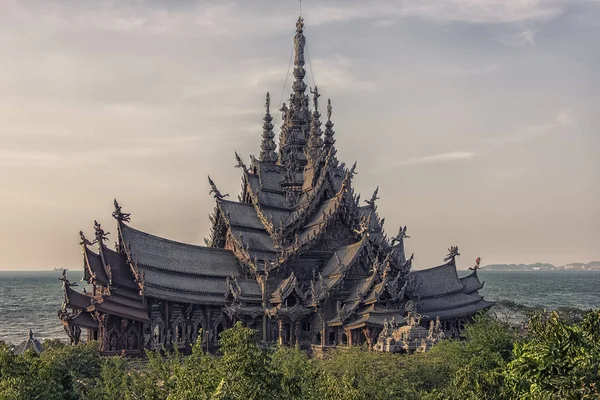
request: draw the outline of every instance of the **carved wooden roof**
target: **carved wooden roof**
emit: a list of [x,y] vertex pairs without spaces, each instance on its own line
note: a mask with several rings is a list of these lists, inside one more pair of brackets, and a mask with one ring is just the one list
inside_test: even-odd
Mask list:
[[131,254],[132,259],[140,265],[151,267],[161,271],[193,275],[226,277],[238,273],[238,264],[232,252],[228,250],[211,248],[178,242],[167,239],[137,230],[126,224],[120,223],[119,227],[124,242]]

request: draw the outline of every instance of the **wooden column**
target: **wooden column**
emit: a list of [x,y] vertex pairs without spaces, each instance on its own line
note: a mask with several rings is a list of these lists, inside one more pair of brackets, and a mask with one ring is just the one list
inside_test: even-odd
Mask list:
[[294,323],[295,335],[295,347],[298,348],[300,347],[300,340],[299,342],[300,334],[300,323],[298,320]]
[[262,338],[263,344],[266,344],[268,342],[267,329],[267,317],[266,313],[267,305],[266,282],[266,277],[262,276],[260,281],[261,285],[262,299],[263,314],[262,321],[262,331],[263,329]]
[[279,318],[278,325],[278,341],[280,346],[283,346],[283,321],[280,319]]
[[327,345],[328,338],[327,338],[326,319],[325,313],[324,311],[321,315],[322,321],[322,329],[321,340],[322,338],[321,345],[323,346]]

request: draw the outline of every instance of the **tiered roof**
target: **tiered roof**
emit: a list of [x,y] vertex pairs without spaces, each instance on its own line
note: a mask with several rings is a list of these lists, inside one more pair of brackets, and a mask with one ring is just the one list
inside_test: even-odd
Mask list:
[[[105,246],[106,234],[96,222],[96,239],[92,244],[82,236],[86,280],[101,288],[92,294],[78,294],[68,286],[65,290],[67,302],[77,313],[102,312],[141,321],[149,321],[144,298],[160,299],[174,302],[223,306],[229,314],[285,316],[295,318],[315,311],[331,298],[340,303],[338,313],[327,321],[332,326],[356,327],[382,324],[384,319],[402,320],[402,305],[412,296],[418,300],[418,311],[432,318],[468,315],[491,306],[476,293],[481,287],[476,272],[462,279],[458,279],[454,259],[440,267],[408,274],[413,257],[407,260],[404,250],[405,227],[401,228],[397,236],[388,241],[383,228],[384,222],[377,213],[378,188],[364,206],[352,186],[357,164],[349,168],[338,161],[333,128],[331,101],[327,101],[327,118],[322,131],[319,108],[319,91],[314,87],[311,112],[304,78],[304,24],[301,17],[296,24],[293,88],[289,102],[281,107],[282,123],[278,150],[274,138],[269,94],[266,101],[259,158],[252,157],[248,166],[235,154],[242,176],[242,191],[238,202],[227,200],[209,176],[209,182],[216,205],[211,217],[211,235],[204,246],[176,242],[138,230],[129,225],[130,215],[122,212],[116,200],[114,216],[118,226],[118,245],[115,251]],[[411,292],[406,283],[411,280],[419,282]],[[289,308],[286,301],[291,295],[298,300]],[[91,323],[83,316],[79,316],[82,325]],[[93,244],[99,245],[96,253],[90,248]]]
[[476,292],[483,286],[477,276],[476,272],[459,280],[454,257],[446,263],[434,268],[411,272],[412,277],[416,278],[416,287],[414,295],[417,300],[417,311],[427,319],[434,319],[438,317],[442,319],[457,318],[474,314],[490,307],[495,303],[486,301]]

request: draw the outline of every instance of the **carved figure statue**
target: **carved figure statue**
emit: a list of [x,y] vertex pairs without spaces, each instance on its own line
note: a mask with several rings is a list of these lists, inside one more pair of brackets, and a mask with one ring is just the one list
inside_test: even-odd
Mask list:
[[122,212],[122,208],[119,204],[115,198],[114,201],[114,205],[115,209],[112,214],[112,215],[117,221],[130,222],[130,213],[124,213]]
[[403,228],[402,225],[399,229],[397,236],[396,236],[391,239],[391,243],[393,247],[396,243],[402,243],[403,239],[411,237],[406,234],[407,229],[406,224]]
[[390,332],[389,331],[389,322],[388,324],[387,318],[384,319],[383,328],[381,334],[383,336],[389,336]]
[[211,186],[211,191],[210,189],[209,194],[213,194],[214,195],[213,197],[218,200],[222,200],[224,198],[229,196],[229,194],[222,195],[221,193],[216,186],[213,180],[208,176],[209,185]]
[[379,187],[377,187],[374,192],[370,200],[364,200],[364,202],[370,206],[374,209],[375,209],[375,204],[376,200],[380,199],[380,197],[378,197],[378,193]]
[[481,258],[479,257],[478,256],[475,262],[475,264],[474,266],[469,268],[469,270],[478,270],[480,267]]
[[108,234],[109,236],[110,232],[106,232],[102,229],[101,224],[94,220],[94,227],[96,234],[96,242],[103,242],[103,241],[108,239]]
[[81,240],[80,244],[83,245],[91,246],[98,242],[95,240],[92,242],[91,242],[87,239],[82,231],[79,231],[79,233]]
[[284,102],[282,106],[279,111],[283,112],[282,113],[282,120],[285,122],[287,120],[288,114],[289,109],[288,108],[285,102]]
[[458,250],[458,246],[451,246],[448,250],[449,253],[448,254],[444,259],[444,261],[448,261],[458,256],[460,256],[460,254]]
[[315,111],[319,110],[318,109],[318,99],[321,95],[318,92],[318,88],[316,85],[313,91],[312,87],[311,89],[309,89],[311,94],[313,94],[313,102]]
[[242,168],[243,171],[248,172],[248,170],[245,164],[240,157],[236,151],[235,154],[235,158],[236,156],[237,166],[236,164],[235,168]]

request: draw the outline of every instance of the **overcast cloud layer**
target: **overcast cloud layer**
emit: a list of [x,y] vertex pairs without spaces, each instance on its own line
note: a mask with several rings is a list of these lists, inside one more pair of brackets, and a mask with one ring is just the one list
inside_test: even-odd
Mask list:
[[[380,185],[379,213],[386,218],[387,232],[395,233],[399,224],[408,225],[408,251],[415,253],[415,269],[439,265],[449,245],[458,245],[462,254],[459,267],[467,268],[478,255],[487,263],[544,261],[559,264],[600,259],[600,2],[579,0],[477,0],[329,1],[303,0],[309,56],[308,85],[318,84],[325,98],[331,96],[339,157],[348,163],[358,160],[357,188],[365,199]],[[209,231],[208,216],[214,205],[205,179],[209,172],[223,192],[238,193],[240,184],[239,169],[234,169],[234,150],[247,157],[258,152],[265,91],[270,91],[274,102],[287,97],[291,80],[284,89],[298,9],[298,1],[41,1],[0,1],[0,205],[0,269],[81,268],[78,230],[91,234],[93,220],[98,218],[117,239],[111,215],[114,196],[131,214],[134,227],[177,240],[199,244]]]

